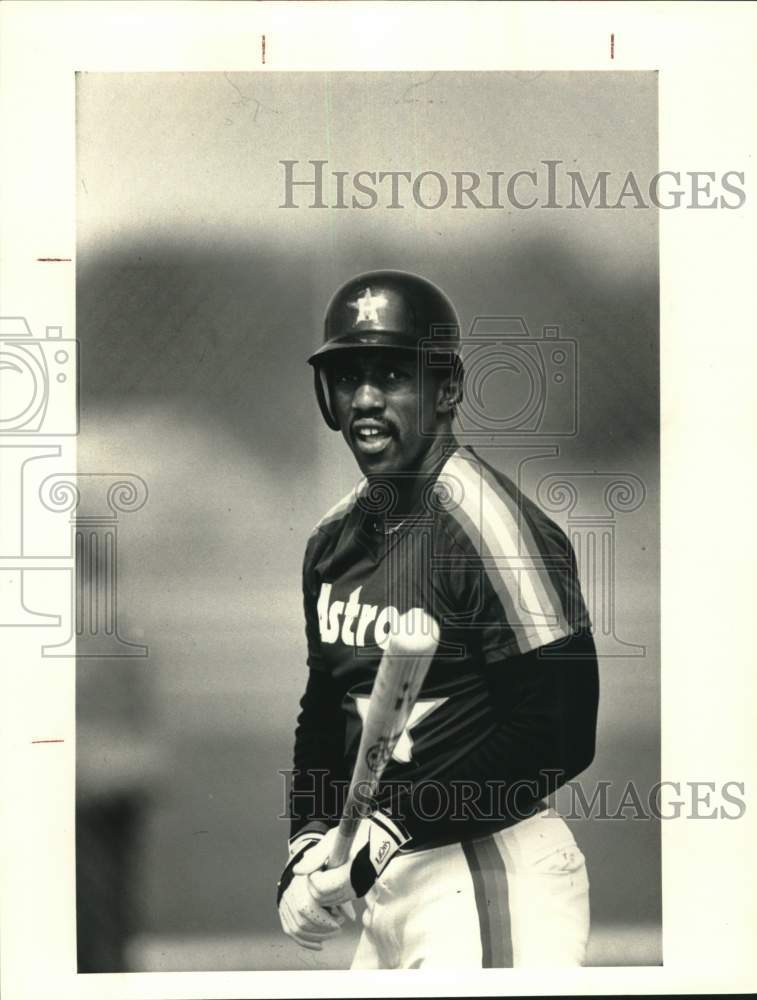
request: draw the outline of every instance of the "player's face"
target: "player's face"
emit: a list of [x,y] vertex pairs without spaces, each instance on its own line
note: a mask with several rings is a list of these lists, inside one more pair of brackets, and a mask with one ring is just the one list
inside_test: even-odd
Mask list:
[[409,352],[361,349],[336,355],[329,367],[333,406],[343,435],[354,454],[363,474],[412,471],[418,468],[434,440],[434,434],[439,422],[440,380],[434,372],[419,366],[416,356]]

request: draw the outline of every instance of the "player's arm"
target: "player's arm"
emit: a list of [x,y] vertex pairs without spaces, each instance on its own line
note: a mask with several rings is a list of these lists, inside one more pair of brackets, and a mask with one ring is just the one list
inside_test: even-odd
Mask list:
[[303,947],[320,951],[323,941],[339,930],[344,917],[321,906],[313,899],[306,876],[296,875],[294,869],[319,843],[328,829],[335,824],[340,814],[339,785],[343,768],[344,719],[338,694],[321,658],[314,589],[308,577],[306,556],[303,584],[308,656],[308,680],[301,699],[294,740],[294,757],[289,800],[290,831],[287,862],[277,885],[277,904],[282,930]]
[[594,759],[599,691],[599,678],[596,648],[590,631],[587,627],[570,637],[521,655],[488,663],[487,678],[493,704],[500,720],[498,730],[501,746],[496,755],[499,759],[500,771],[511,781],[519,776],[531,784],[540,798],[550,794],[585,770]]
[[335,780],[341,772],[342,760],[343,720],[329,674],[311,665],[305,691],[301,700],[295,735],[294,764],[290,792],[290,833],[288,859],[277,886],[277,905],[282,929],[301,946],[313,950],[320,950],[324,941],[337,932],[343,922],[343,915],[327,908],[314,899],[306,876],[296,873],[296,867],[315,850],[340,814]]
[[290,843],[301,834],[314,831],[323,833],[337,822],[340,814],[340,781],[344,781],[343,769],[344,717],[332,679],[324,670],[310,666],[307,683],[301,702],[295,734],[290,801]]
[[327,668],[322,652],[317,608],[318,582],[312,568],[321,538],[317,533],[309,541],[303,562],[302,585],[307,653],[308,677],[304,693],[301,698],[295,733],[293,770],[290,797],[290,842],[304,830],[315,830],[322,833],[339,820],[341,803],[338,797],[339,782],[344,782],[349,776],[344,774],[344,738],[345,718],[341,705],[341,697]]
[[[589,632],[581,632],[568,640],[488,665],[487,678],[497,718],[496,726],[479,745],[451,763],[443,765],[433,777],[439,801],[450,803],[447,813],[429,822],[414,805],[413,791],[388,785],[380,789],[379,807],[403,826],[416,847],[435,840],[452,840],[475,831],[483,836],[487,828],[500,828],[503,819],[515,822],[530,814],[535,803],[580,773],[590,764],[594,754],[598,697],[598,671],[594,642]],[[482,789],[481,799],[466,806],[462,788]],[[490,811],[488,803],[496,801],[498,808]]]

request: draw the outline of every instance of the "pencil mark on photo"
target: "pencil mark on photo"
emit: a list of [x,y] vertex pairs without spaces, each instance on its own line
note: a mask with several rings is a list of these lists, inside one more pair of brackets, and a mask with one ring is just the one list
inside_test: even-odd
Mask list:
[[228,73],[223,73],[224,77],[229,84],[235,91],[238,95],[238,100],[232,101],[232,105],[247,108],[254,103],[255,107],[251,113],[253,123],[257,123],[258,116],[261,109],[277,115],[281,113],[278,110],[266,105],[258,99],[244,94],[238,85],[230,78]]
[[544,76],[546,71],[538,71],[536,72],[517,72],[513,74],[515,80],[522,83],[530,83],[535,81]]
[[[438,74],[435,70],[429,76],[414,83],[409,84],[401,98],[394,103],[411,104],[428,103],[433,105],[434,101],[432,98],[410,97],[410,92],[420,87],[431,83]],[[446,103],[442,101],[438,103]]]

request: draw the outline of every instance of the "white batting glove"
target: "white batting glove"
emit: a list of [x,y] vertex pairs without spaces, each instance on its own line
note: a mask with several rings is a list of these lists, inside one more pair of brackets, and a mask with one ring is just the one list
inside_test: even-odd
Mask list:
[[293,839],[290,845],[290,856],[277,887],[277,901],[279,917],[283,931],[302,947],[311,950],[322,950],[323,942],[338,933],[344,921],[344,916],[339,911],[331,912],[315,901],[310,889],[308,877],[293,873],[294,866],[316,847],[324,837],[323,833],[309,832]]
[[337,836],[337,828],[333,828],[293,866],[294,876],[309,875],[309,887],[313,900],[320,905],[332,907],[346,904],[366,894],[386,867],[392,857],[410,838],[394,821],[380,812],[376,812],[362,822],[348,861],[340,867],[325,870]]

